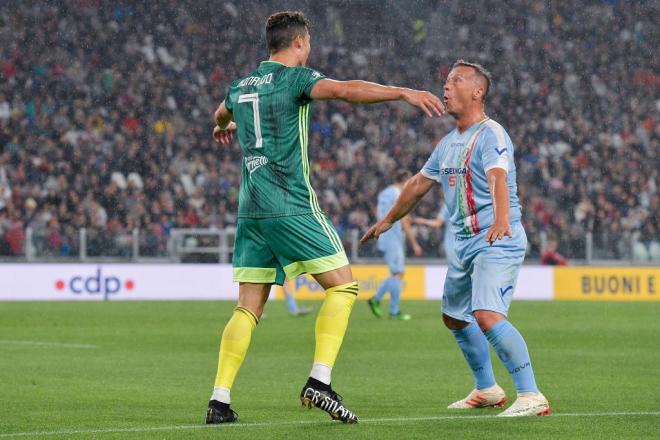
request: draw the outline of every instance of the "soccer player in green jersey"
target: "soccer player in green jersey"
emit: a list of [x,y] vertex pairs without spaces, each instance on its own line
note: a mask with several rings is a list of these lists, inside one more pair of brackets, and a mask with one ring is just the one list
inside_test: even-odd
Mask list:
[[309,23],[302,12],[275,13],[266,20],[266,36],[270,58],[260,63],[256,70],[232,83],[226,96],[215,113],[214,139],[221,144],[228,144],[236,131],[241,148],[243,163],[239,197],[239,210],[233,257],[233,279],[240,284],[238,304],[222,335],[217,376],[206,419],[207,424],[233,422],[239,418],[230,407],[230,390],[248,349],[252,333],[259,321],[272,284],[282,284],[286,276],[292,279],[303,273],[310,273],[327,292],[315,324],[316,344],[312,370],[300,396],[303,405],[323,409],[334,419],[347,423],[356,423],[358,418],[341,403],[341,397],[331,388],[331,371],[339,351],[358,290],[358,284],[354,281],[344,249],[332,223],[321,209],[311,184],[308,154],[308,130],[312,100],[338,99],[352,103],[372,103],[401,100],[419,108],[430,117],[445,112],[440,99],[428,92],[381,85],[363,81],[334,81],[305,66],[310,53]]

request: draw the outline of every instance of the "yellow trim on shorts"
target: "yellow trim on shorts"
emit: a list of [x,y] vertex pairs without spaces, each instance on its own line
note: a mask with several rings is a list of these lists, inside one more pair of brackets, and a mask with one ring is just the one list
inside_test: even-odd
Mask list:
[[310,260],[295,262],[284,267],[287,278],[294,278],[303,273],[316,274],[323,273],[343,267],[349,264],[347,257],[344,251],[339,252],[339,253]]
[[252,268],[241,267],[232,269],[234,282],[257,283],[265,283],[263,284],[275,283],[276,279],[276,268]]

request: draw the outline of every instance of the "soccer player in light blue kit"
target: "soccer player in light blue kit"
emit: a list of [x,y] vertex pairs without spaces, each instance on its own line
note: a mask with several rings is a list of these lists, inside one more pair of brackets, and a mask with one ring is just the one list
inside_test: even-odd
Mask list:
[[519,269],[524,259],[527,241],[521,222],[521,208],[517,195],[513,143],[502,126],[484,114],[484,101],[490,88],[491,75],[480,65],[459,60],[454,65],[444,85],[444,99],[448,113],[455,118],[456,128],[443,137],[421,171],[407,182],[392,209],[364,235],[361,242],[378,237],[392,227],[393,223],[409,213],[437,181],[442,184],[450,217],[449,222],[454,235],[455,257],[450,258],[443,296],[443,320],[454,336],[472,371],[476,385],[467,397],[451,404],[448,408],[476,408],[502,406],[506,400],[505,392],[495,382],[489,351],[490,344],[512,377],[517,393],[517,400],[499,416],[550,415],[549,403],[537,387],[527,346],[521,334],[507,319]]
[[[389,292],[390,296],[389,314],[391,319],[406,321],[411,319],[411,315],[400,312],[400,298],[404,273],[405,259],[405,237],[409,240],[416,256],[421,256],[422,250],[411,231],[409,218],[405,217],[393,224],[393,227],[378,238],[378,250],[383,254],[390,272],[390,277],[383,282],[373,297],[367,301],[375,317],[382,318],[383,314],[380,306],[380,302],[385,294]],[[404,184],[413,175],[407,170],[400,170],[396,174],[394,183],[382,191],[378,195],[377,218],[382,219],[394,204],[399,195]]]

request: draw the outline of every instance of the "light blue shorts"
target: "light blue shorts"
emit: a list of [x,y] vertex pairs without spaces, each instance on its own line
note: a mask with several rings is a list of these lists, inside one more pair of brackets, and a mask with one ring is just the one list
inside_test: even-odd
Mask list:
[[403,273],[405,269],[405,251],[403,243],[389,243],[386,245],[379,246],[379,250],[383,253],[385,260],[391,274],[396,274]]
[[469,322],[474,322],[473,312],[477,310],[488,310],[507,316],[515,288],[519,269],[523,262],[527,245],[527,238],[521,222],[514,222],[511,227],[513,237],[506,237],[490,245],[485,240],[487,229],[468,239],[454,239],[454,253],[448,258],[448,270],[443,291],[442,309],[443,313],[458,320]]

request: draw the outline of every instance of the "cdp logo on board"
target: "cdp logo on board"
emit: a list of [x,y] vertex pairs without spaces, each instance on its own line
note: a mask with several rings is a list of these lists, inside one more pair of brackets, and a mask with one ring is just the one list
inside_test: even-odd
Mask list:
[[116,276],[103,274],[101,267],[98,267],[93,275],[74,275],[67,279],[59,278],[55,280],[55,289],[60,292],[68,291],[76,295],[102,295],[106,300],[110,296],[118,293],[122,291],[132,291],[135,287],[135,282],[130,279],[123,280]]

